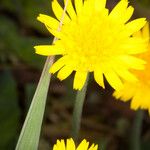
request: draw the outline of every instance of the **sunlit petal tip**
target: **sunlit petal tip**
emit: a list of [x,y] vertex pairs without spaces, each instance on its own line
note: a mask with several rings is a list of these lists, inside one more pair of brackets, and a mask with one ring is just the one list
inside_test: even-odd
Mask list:
[[82,86],[79,87],[78,85],[74,84],[73,87],[74,90],[80,90],[78,91],[82,90],[83,86],[81,87]]
[[37,46],[32,47],[36,50],[38,46]]
[[104,89],[105,89],[104,80],[103,74],[102,70],[98,69],[96,69],[94,73],[94,78],[97,83]]
[[56,3],[58,1],[56,0],[52,0],[52,3]]
[[35,52],[38,54],[46,56],[57,55],[59,55],[63,53],[63,50],[58,48],[53,45],[41,45],[39,46],[35,46],[34,49],[35,47]]
[[96,148],[94,144],[92,144],[88,150],[95,150],[95,148]]
[[119,101],[120,97],[120,96],[121,95],[117,94],[116,90],[113,94],[113,95],[116,99],[117,100]]
[[37,19],[38,21],[43,22],[43,17],[47,15],[43,14],[39,14],[37,17]]
[[52,9],[56,17],[60,22],[63,17],[63,23],[65,24],[69,22],[70,22],[70,18],[68,16],[64,11],[63,8],[62,8],[57,0],[53,0],[52,3]]
[[36,54],[40,54],[43,55],[43,53],[40,48],[40,46],[34,46],[35,52]]
[[83,1],[81,0],[75,0],[75,8],[78,16],[81,12],[83,7]]
[[53,74],[57,72],[59,69],[57,70],[51,67],[49,70],[49,72]]
[[98,145],[96,144],[93,149],[93,150],[97,150],[98,149]]
[[105,85],[103,84],[101,84],[101,86],[104,90],[105,89]]
[[51,74],[53,74],[55,73],[52,73],[51,68],[49,70],[50,75]]
[[81,90],[83,87],[86,81],[87,77],[87,72],[82,71],[84,72],[81,71],[77,71],[75,74],[73,86],[73,88],[77,90]]
[[62,67],[58,73],[57,77],[61,80],[63,80],[67,78],[73,71],[73,69],[69,66],[66,65],[65,67],[64,65],[63,69]]
[[136,110],[140,107],[136,104],[137,103],[133,101],[135,100],[132,100],[130,105],[131,109]]
[[57,75],[57,78],[61,81],[65,80],[59,75]]
[[146,25],[143,27],[142,32],[143,38],[147,39],[146,40],[146,42],[149,42],[150,36],[149,26],[149,22],[146,22]]
[[37,20],[38,19],[44,14],[40,14],[37,16]]
[[53,73],[58,72],[56,70],[51,67],[49,70],[49,73],[55,74]]
[[101,86],[104,90],[105,88],[104,80],[103,82],[101,82],[95,81],[99,84],[100,88]]

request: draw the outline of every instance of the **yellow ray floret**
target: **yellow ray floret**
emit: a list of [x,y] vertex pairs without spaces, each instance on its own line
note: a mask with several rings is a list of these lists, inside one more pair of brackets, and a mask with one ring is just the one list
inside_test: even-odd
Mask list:
[[[86,80],[88,73],[92,72],[94,73],[94,77],[97,83],[104,88],[104,84],[103,77],[105,76],[107,80],[112,87],[117,90],[122,87],[122,81],[125,80],[134,82],[137,81],[136,77],[128,70],[133,69],[139,70],[144,69],[145,60],[144,62],[141,58],[137,58],[137,54],[145,52],[147,50],[146,45],[146,41],[138,36],[131,36],[135,33],[141,29],[146,23],[145,18],[140,18],[129,22],[134,10],[132,6],[128,6],[128,0],[121,0],[114,8],[110,13],[106,7],[106,0],[85,0],[83,3],[83,0],[74,0],[74,7],[71,0],[68,0],[66,11],[63,20],[61,31],[58,31],[58,25],[63,13],[63,9],[56,0],[53,0],[52,5],[53,10],[57,20],[49,16],[41,14],[38,16],[38,20],[43,23],[51,34],[52,34],[59,39],[53,45],[45,46],[47,45],[39,46],[35,47],[37,54],[49,56],[54,55],[59,55],[62,57],[54,63],[50,69],[50,73],[54,73],[58,71],[58,76],[62,81],[66,78],[74,71],[76,72],[75,75],[73,87],[76,89],[81,90]],[[63,1],[66,3],[66,0]]]
[[150,42],[149,38],[150,38],[149,28],[149,24],[147,23],[142,30],[134,34],[135,37],[140,37],[146,40],[147,42],[147,52],[143,53],[144,54],[139,54],[138,57],[141,58],[147,62],[144,70],[142,71],[132,71],[138,78],[138,80],[137,81],[133,83],[134,82],[125,81],[122,89],[115,91],[113,95],[118,99],[121,98],[119,99],[123,101],[127,101],[131,100],[131,108],[136,109],[140,108],[143,109],[148,109],[150,113]]
[[78,145],[80,146],[76,147],[74,142],[73,139],[67,139],[66,145],[64,141],[65,140],[57,140],[57,143],[53,146],[53,150],[97,150],[98,149],[98,145],[96,145],[92,144],[89,148],[89,141],[88,143],[85,139]]

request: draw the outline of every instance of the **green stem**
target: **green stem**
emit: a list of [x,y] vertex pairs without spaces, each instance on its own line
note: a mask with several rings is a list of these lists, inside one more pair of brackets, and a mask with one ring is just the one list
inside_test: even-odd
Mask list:
[[133,126],[131,134],[131,140],[130,149],[133,150],[141,150],[141,138],[140,140],[141,135],[141,131],[143,119],[144,112],[141,110],[137,110],[134,122],[133,121]]
[[89,76],[89,74],[86,81],[86,82],[84,86],[81,91],[78,91],[77,94],[74,106],[73,114],[72,125],[72,137],[76,140],[77,140],[79,133],[81,121],[83,106],[84,102],[87,89],[88,82]]
[[52,64],[53,64],[54,58],[55,57],[48,57],[45,64],[41,77],[39,82],[35,93],[30,107],[24,124],[16,147],[16,150],[35,150],[38,148],[38,144],[40,135],[41,127],[44,113],[46,101],[51,75],[50,73],[49,75],[49,69]]

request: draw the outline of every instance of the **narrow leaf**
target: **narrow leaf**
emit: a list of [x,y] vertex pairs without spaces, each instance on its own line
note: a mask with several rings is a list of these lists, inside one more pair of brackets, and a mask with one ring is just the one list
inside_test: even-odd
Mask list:
[[16,147],[16,150],[35,150],[38,148],[38,144],[40,135],[41,127],[44,113],[46,100],[51,76],[51,74],[49,74],[49,69],[52,64],[54,60],[54,57],[48,57],[43,70],[40,80],[35,93],[30,107],[24,124]]

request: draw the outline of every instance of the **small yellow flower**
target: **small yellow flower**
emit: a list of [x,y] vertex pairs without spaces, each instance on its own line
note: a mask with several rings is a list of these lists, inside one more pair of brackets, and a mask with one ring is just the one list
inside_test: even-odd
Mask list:
[[79,145],[76,149],[76,147],[74,142],[73,139],[67,139],[66,146],[64,140],[57,140],[57,143],[53,146],[53,150],[97,150],[98,149],[98,145],[94,145],[93,143],[89,148],[89,142],[88,142],[84,139]]
[[117,98],[123,101],[127,101],[131,99],[131,108],[136,110],[137,109],[139,108],[144,109],[148,109],[150,113],[150,42],[149,37],[150,39],[149,30],[149,26],[150,25],[146,24],[142,31],[137,32],[135,36],[141,37],[142,38],[147,39],[147,46],[148,51],[145,53],[139,55],[139,57],[143,59],[147,62],[144,70],[142,71],[133,71],[133,73],[137,76],[139,80],[137,82],[133,83],[129,82],[125,82],[122,89],[118,91],[115,91],[113,95]]
[[132,15],[134,10],[130,5],[128,8],[128,0],[121,0],[114,8],[111,12],[106,8],[106,0],[84,0],[84,4],[82,0],[74,0],[75,4],[75,10],[72,4],[71,0],[69,0],[67,7],[67,12],[65,14],[61,31],[57,30],[63,11],[57,0],[52,1],[52,7],[55,15],[58,20],[46,15],[41,14],[38,16],[38,20],[45,24],[50,33],[51,33],[59,39],[52,45],[47,45],[35,46],[36,53],[47,56],[54,55],[61,55],[61,58],[53,64],[49,71],[52,73],[58,72],[58,79],[63,80],[66,78],[74,71],[76,71],[74,79],[74,89],[81,90],[86,80],[88,72],[94,72],[94,77],[97,83],[104,88],[103,74],[114,89],[120,89],[122,86],[122,79],[129,81],[137,81],[136,77],[129,71],[130,68],[139,70],[144,69],[144,61],[136,57],[135,55],[146,51],[145,41],[142,39],[137,37],[133,37],[132,34],[140,30],[145,24],[145,18],[138,19],[128,22]]

